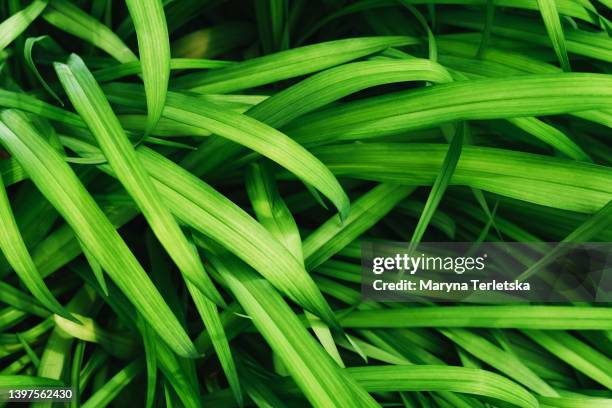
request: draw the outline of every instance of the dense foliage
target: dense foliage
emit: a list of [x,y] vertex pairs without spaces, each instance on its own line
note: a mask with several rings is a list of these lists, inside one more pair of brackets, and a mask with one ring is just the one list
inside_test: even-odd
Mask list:
[[599,407],[612,407],[612,311],[607,304],[532,304],[490,305],[363,302],[360,295],[360,244],[365,240],[420,241],[612,241],[612,75],[610,0],[271,0],[241,1],[179,0],[3,0],[0,4],[0,234],[0,380],[1,390],[65,385],[77,394],[70,406],[291,407]]

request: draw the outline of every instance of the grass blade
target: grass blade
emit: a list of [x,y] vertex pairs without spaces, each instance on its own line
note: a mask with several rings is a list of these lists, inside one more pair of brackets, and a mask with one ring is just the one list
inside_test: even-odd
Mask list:
[[[502,149],[471,146],[464,146],[450,185],[464,185],[529,202],[584,213],[595,213],[604,207],[612,198],[611,192],[605,187],[612,179],[612,170],[608,167]],[[377,143],[353,143],[314,149],[313,153],[339,177],[351,177],[360,179],[408,184],[433,185],[448,147],[440,144],[396,143],[381,144]]]
[[204,73],[195,73],[173,81],[175,87],[203,93],[227,93],[255,87],[282,80],[314,72],[365,56],[391,47],[417,43],[418,40],[408,37],[387,37],[369,38],[365,37],[333,41],[284,51],[251,60],[225,68]]
[[175,93],[169,93],[167,105],[163,113],[165,117],[193,126],[201,127],[235,142],[239,143],[275,161],[299,177],[305,182],[315,187],[331,200],[343,218],[348,212],[350,204],[347,196],[338,182],[329,171],[312,155],[298,144],[280,132],[247,116],[229,111],[223,111],[210,104],[205,104],[189,96],[185,96]]
[[35,44],[42,41],[48,40],[49,36],[45,35],[43,36],[27,38],[24,45],[24,56],[25,60],[29,67],[45,90],[61,105],[63,106],[63,103],[59,97],[55,92],[44,79],[41,75],[35,64],[33,60],[32,54],[32,50]]
[[425,206],[413,233],[408,251],[412,253],[419,244],[431,219],[436,211],[444,193],[450,182],[460,157],[463,146],[463,141],[467,123],[461,122],[457,127],[456,132],[449,145],[449,147],[443,161],[442,166],[434,182],[426,202]]
[[67,0],[52,0],[49,6],[45,11],[42,16],[47,22],[68,33],[84,40],[92,44],[106,52],[118,61],[124,63],[138,60],[131,50],[114,33],[111,29],[100,22],[83,11],[78,6]]
[[35,0],[25,8],[16,13],[4,21],[0,25],[0,51],[4,50],[12,41],[16,38],[43,12],[47,5],[48,1],[46,0]]
[[[595,237],[603,231],[607,230],[612,223],[612,200],[590,217],[571,233],[562,240],[562,242],[568,243],[577,242],[587,242]],[[558,245],[546,254],[531,266],[517,278],[521,280],[525,279],[536,273],[563,253],[564,249],[563,245]]]
[[140,163],[132,146],[115,115],[92,75],[79,57],[73,55],[69,58],[68,65],[56,64],[56,70],[73,104],[92,132],[118,178],[140,208],[155,234],[184,275],[210,298],[219,304],[223,304],[222,298],[201,266],[201,262],[191,249],[187,239],[168,209],[161,204],[161,199],[147,172]]
[[30,387],[61,387],[65,384],[61,381],[55,380],[48,378],[32,376],[22,375],[0,375],[0,387],[5,388],[9,388],[16,389]]
[[272,174],[264,165],[258,164],[252,164],[246,178],[246,184],[247,192],[257,218],[259,222],[293,254],[297,260],[301,261],[303,259],[301,238],[296,224],[285,203],[279,194]]
[[612,326],[612,310],[604,307],[540,306],[514,306],[482,306],[428,307],[359,311],[351,312],[340,320],[342,326],[346,328],[405,327],[470,327],[493,328],[518,328],[548,330],[610,330]]
[[137,360],[129,364],[119,371],[107,382],[89,398],[86,402],[81,405],[82,408],[98,408],[107,406],[120,392],[126,386],[142,371],[142,361]]
[[341,223],[337,215],[331,218],[313,232],[304,240],[303,249],[305,263],[308,269],[314,268],[327,260],[372,226],[392,209],[400,201],[411,193],[415,188],[390,184],[383,183],[374,188],[355,201],[347,218]]
[[3,181],[0,179],[0,248],[18,276],[27,288],[40,303],[51,311],[71,320],[75,319],[59,302],[53,295],[48,288],[41,277],[32,259],[24,242],[14,217]]
[[595,350],[566,332],[547,332],[535,330],[523,331],[527,336],[550,352],[576,369],[606,387],[607,389],[612,390],[612,360],[603,354]]
[[216,305],[201,294],[195,286],[187,282],[187,287],[202,320],[211,339],[215,351],[235,397],[239,406],[243,406],[243,398],[239,378],[234,360],[226,334],[220,319]]
[[138,39],[140,60],[148,109],[147,126],[145,135],[154,129],[162,113],[165,101],[170,73],[170,47],[165,16],[161,0],[148,0],[144,1],[134,0],[127,0],[126,3],[133,21]]
[[[252,164],[246,176],[246,189],[254,211],[260,223],[290,251],[298,261],[303,262],[302,242],[297,225],[285,202],[279,194],[273,175],[263,164]],[[330,329],[321,319],[305,310],[305,314],[314,333],[330,356],[337,362],[339,366],[345,367],[335,345]]]
[[550,386],[535,374],[510,352],[502,350],[486,339],[475,333],[462,329],[444,329],[440,332],[446,336],[479,359],[507,375],[514,380],[543,396],[550,396],[554,397],[559,396],[557,392],[553,390]]
[[549,37],[559,61],[562,69],[565,71],[571,71],[569,60],[566,47],[564,34],[555,0],[537,0],[538,5]]
[[78,341],[76,346],[73,359],[71,368],[70,375],[71,386],[74,394],[73,399],[70,403],[71,408],[78,408],[80,405],[80,398],[82,391],[80,388],[80,378],[82,366],[86,343],[82,341]]
[[[347,370],[358,382],[362,384],[370,391],[384,392],[397,391],[451,391],[482,395],[508,402],[517,406],[527,408],[534,408],[539,406],[537,400],[523,388],[515,383],[501,376],[484,370],[461,367],[443,366],[376,366],[352,368]],[[459,377],[463,381],[456,381]]]
[[338,406],[354,407],[378,406],[363,390],[356,389],[340,371],[333,361],[305,330],[300,322],[282,299],[267,282],[240,264],[227,259],[210,258],[214,265],[228,285],[263,336],[285,365],[292,376],[314,406],[321,407]]
[[124,242],[72,171],[55,150],[39,135],[23,116],[14,111],[4,111],[0,116],[2,120],[0,127],[0,141],[19,161],[35,184],[69,224],[95,257],[111,278],[130,298],[139,311],[159,334],[178,354],[192,356],[196,354],[194,346],[137,261]]
[[[276,287],[304,308],[316,314],[333,327],[338,327],[335,317],[316,286],[302,265],[275,239],[258,223],[231,201],[198,178],[152,150],[141,147],[137,151],[139,158],[147,170],[156,179],[156,186],[170,209],[179,219],[201,233],[210,237],[252,266]],[[90,145],[65,139],[66,145],[82,154],[98,155],[100,150]],[[247,241],[243,237],[250,237]]]

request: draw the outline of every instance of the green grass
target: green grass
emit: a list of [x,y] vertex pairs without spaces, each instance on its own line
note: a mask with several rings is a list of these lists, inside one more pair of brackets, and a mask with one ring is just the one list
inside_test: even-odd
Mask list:
[[605,303],[483,305],[363,302],[360,292],[360,246],[365,240],[419,242],[436,241],[611,242],[612,209],[612,45],[609,1],[571,0],[299,0],[211,1],[9,0],[0,2],[0,330],[0,389],[71,386],[76,396],[69,407],[137,406],[156,407],[454,407],[595,408],[612,406],[612,309]]

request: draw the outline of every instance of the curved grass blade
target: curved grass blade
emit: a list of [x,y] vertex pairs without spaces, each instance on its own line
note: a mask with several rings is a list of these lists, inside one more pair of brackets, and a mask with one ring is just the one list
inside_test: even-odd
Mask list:
[[359,100],[300,117],[284,130],[302,144],[329,143],[335,140],[348,140],[395,135],[412,130],[429,127],[456,120],[480,120],[570,113],[586,110],[612,108],[612,76],[602,74],[561,73],[557,74],[527,75],[513,77],[479,79],[449,83]]
[[41,306],[39,302],[27,294],[4,282],[0,282],[0,297],[4,303],[22,311],[44,318],[49,317],[50,313],[48,310]]
[[131,357],[135,350],[135,345],[133,340],[130,336],[108,331],[102,328],[92,319],[84,316],[78,315],[80,324],[69,321],[59,316],[54,316],[53,319],[57,330],[64,335],[88,342],[100,344],[109,354],[124,359]]
[[243,145],[275,161],[293,173],[305,182],[315,187],[333,202],[342,218],[346,217],[350,206],[349,200],[341,186],[329,170],[304,148],[282,133],[256,120],[244,115],[230,111],[222,110],[211,104],[207,104],[193,97],[170,92],[167,99],[167,105],[164,111],[164,116],[170,119],[190,125],[203,128],[228,139]]
[[589,162],[593,161],[586,152],[570,138],[558,129],[542,121],[535,118],[526,117],[508,118],[507,120],[511,123],[521,129],[529,133],[550,146],[555,148],[569,157],[575,160]]
[[[375,86],[407,81],[425,81],[437,83],[451,82],[452,78],[445,68],[429,60],[415,58],[410,60],[382,60],[362,61],[340,65],[316,74],[275,94],[248,110],[246,114],[275,128],[281,128],[296,118],[359,91]],[[199,163],[196,169],[199,174],[206,174],[239,153],[243,148],[223,139],[216,139],[213,143],[208,143],[184,161],[185,164]]]
[[593,397],[580,395],[573,395],[566,397],[555,398],[553,397],[537,397],[541,408],[602,408],[606,408],[612,404],[612,399],[608,398]]
[[13,108],[23,110],[46,118],[52,120],[64,123],[69,125],[83,128],[85,125],[78,115],[68,111],[49,104],[29,95],[0,89],[0,106],[6,108]]
[[20,375],[0,375],[0,387],[7,389],[18,389],[30,387],[63,387],[64,383],[61,381],[48,378],[34,376]]
[[392,47],[419,43],[418,39],[396,36],[398,37],[366,37],[332,41],[288,50],[238,63],[229,67],[202,73],[194,73],[173,81],[173,85],[177,88],[186,89],[202,93],[227,93],[255,87],[314,72],[337,65]]
[[[252,164],[246,174],[246,189],[254,211],[259,222],[290,251],[299,262],[303,262],[302,242],[297,225],[285,202],[278,191],[273,174],[263,164]],[[314,333],[326,350],[339,366],[345,367],[335,345],[330,329],[321,319],[305,310],[305,315]]]
[[[55,379],[61,379],[67,368],[69,363],[69,355],[73,342],[73,338],[66,335],[58,329],[54,328],[54,323],[52,319],[47,319],[50,324],[49,329],[53,329],[46,342],[37,371],[37,375]],[[96,305],[97,301],[95,292],[87,286],[83,286],[72,298],[68,303],[67,308],[71,313],[89,314]],[[31,405],[37,408],[51,408],[52,402],[42,401]]]
[[526,390],[522,387],[502,376],[483,370],[463,367],[415,365],[407,366],[372,366],[348,368],[347,372],[358,382],[371,392],[414,391],[450,391],[480,395],[498,399],[525,408],[537,408],[539,405],[536,399]]
[[452,82],[452,78],[445,68],[433,61],[415,58],[408,60],[374,60],[349,63],[334,67],[314,75],[274,95],[250,109],[247,114],[273,127],[280,128],[296,118],[344,97],[364,89],[386,84],[414,81],[425,81],[437,83],[445,83]]
[[118,372],[89,398],[86,402],[81,405],[82,408],[97,408],[106,406],[142,371],[142,363],[139,359],[126,366]]
[[[98,82],[106,82],[111,81],[132,75],[141,74],[142,72],[140,60],[130,62],[99,69],[92,73]],[[170,59],[170,70],[176,70],[199,69],[209,69],[226,67],[234,63],[230,61],[226,61],[205,59],[177,58]]]
[[412,253],[420,243],[425,231],[439,204],[450,182],[460,157],[463,146],[463,141],[466,131],[467,123],[461,122],[457,127],[456,132],[451,141],[447,152],[444,158],[440,171],[437,175],[427,199],[425,206],[413,233],[409,247],[408,252]]
[[169,210],[162,205],[160,197],[152,181],[140,162],[130,142],[97,83],[81,59],[75,55],[71,55],[67,65],[56,63],[55,67],[59,77],[71,101],[92,132],[119,180],[140,208],[156,236],[184,275],[210,298],[222,305],[223,300],[210,279],[201,266],[201,261],[191,249],[187,239]]
[[135,27],[138,41],[140,61],[142,71],[148,110],[146,134],[154,129],[162,113],[165,101],[170,73],[170,46],[165,16],[161,0],[125,0]]
[[[271,234],[239,207],[201,180],[166,158],[147,148],[141,146],[137,151],[139,158],[151,176],[155,178],[156,185],[171,211],[185,223],[201,233],[213,239],[250,265],[260,273],[276,287],[302,307],[316,314],[331,326],[338,327],[335,317],[322,295],[304,268]],[[84,155],[90,154],[99,155],[99,150],[93,146],[71,139],[63,138],[63,142],[72,149]]]
[[534,341],[554,355],[576,369],[597,382],[605,386],[608,390],[612,390],[612,360],[608,357],[579,340],[569,333],[562,331],[547,332],[536,330],[525,330],[524,333]]
[[307,269],[311,269],[323,263],[375,224],[390,211],[396,205],[413,191],[413,187],[400,186],[392,183],[384,183],[375,187],[355,201],[347,218],[341,224],[338,216],[333,216],[313,232],[304,240],[303,247],[304,258]]
[[336,346],[335,340],[328,326],[320,319],[308,311],[305,311],[305,315],[309,325],[315,335],[325,350],[336,363],[340,367],[344,369],[345,365]]
[[62,106],[64,105],[62,101],[52,88],[48,84],[42,77],[35,64],[33,60],[32,53],[33,46],[37,43],[45,40],[49,38],[47,35],[43,35],[43,36],[27,38],[24,44],[24,58],[30,69],[34,74],[45,90]]
[[[427,391],[436,392],[437,407],[452,408],[466,408],[485,407],[478,400],[473,398],[467,399],[459,393],[480,396],[496,405],[512,407],[533,408],[540,407],[536,398],[524,388],[505,377],[489,371],[473,368],[438,365],[389,365],[379,366],[371,366],[351,367],[341,371],[348,375],[369,392],[378,393]],[[276,379],[278,392],[283,392],[282,396],[288,397],[296,395],[295,385],[288,379]],[[414,407],[435,407],[420,398],[418,404]],[[218,400],[226,403],[231,402],[226,395]],[[212,397],[210,402],[216,400]]]
[[555,397],[559,395],[554,389],[535,374],[519,359],[513,354],[499,348],[485,338],[468,330],[462,329],[442,329],[441,332],[455,343],[479,359],[500,371],[517,382],[543,396]]
[[32,294],[40,303],[51,311],[71,320],[76,320],[59,302],[53,295],[48,288],[41,277],[32,259],[24,242],[14,217],[3,181],[0,177],[0,248],[11,266],[20,279]]
[[565,71],[571,71],[571,69],[567,52],[564,34],[555,0],[536,0],[539,8],[549,37],[559,61],[561,68]]
[[85,244],[111,278],[129,297],[138,310],[166,342],[179,354],[185,356],[193,356],[197,354],[191,341],[120,236],[93,200],[70,168],[61,157],[35,130],[22,115],[14,111],[4,111],[0,116],[2,120],[0,127],[0,141],[20,163],[43,194],[59,212]]
[[288,306],[271,286],[243,264],[235,261],[226,256],[222,259],[212,256],[211,261],[228,285],[234,295],[252,319],[255,325],[284,364],[291,375],[313,405],[319,407],[341,406],[346,407],[374,407],[378,406],[372,398],[346,376],[342,374],[334,361],[314,340],[306,331],[302,324]]
[[438,58],[438,54],[436,42],[436,39],[426,19],[420,11],[415,7],[407,0],[400,0],[400,2],[405,8],[411,12],[426,33],[427,34],[428,56],[429,60],[436,62]]
[[[561,242],[587,242],[602,232],[610,228],[612,224],[612,199],[603,207],[562,240]],[[525,279],[535,274],[540,270],[566,251],[563,245],[558,245],[546,254],[531,266],[516,279],[521,280]]]
[[25,8],[16,13],[4,21],[0,25],[0,52],[3,50],[29,26],[44,10],[47,6],[48,2],[47,0],[35,0]]
[[298,261],[303,261],[302,247],[302,243],[298,228],[284,201],[279,194],[272,174],[264,165],[256,163],[250,166],[246,176],[246,189],[254,211],[258,221],[293,254]]
[[216,305],[205,297],[195,286],[188,282],[186,282],[188,290],[193,300],[197,310],[202,320],[211,339],[212,344],[234,395],[239,406],[243,406],[243,398],[239,378],[231,349],[222,324],[219,315]]
[[604,307],[558,306],[539,306],[535,305],[527,306],[512,306],[463,306],[441,307],[428,307],[359,311],[352,312],[340,319],[341,325],[346,328],[434,327],[470,327],[493,328],[516,328],[550,330],[612,330],[612,310]]
[[85,341],[78,341],[73,356],[70,374],[71,387],[73,391],[73,398],[70,402],[70,408],[78,408],[80,405],[80,398],[82,391],[80,388],[80,381],[82,364],[86,345]]
[[[586,213],[594,213],[604,207],[612,198],[612,191],[607,187],[612,179],[612,169],[602,166],[551,157],[501,149],[471,146],[464,146],[461,156],[451,182],[452,185],[465,185],[521,200],[557,208]],[[367,180],[392,182],[410,185],[418,184],[423,185],[431,184],[437,176],[447,149],[447,145],[406,143],[363,143],[331,146],[314,149],[313,153],[339,177],[346,176]]]
[[47,22],[55,26],[59,29],[82,39],[94,45],[107,53],[120,62],[124,63],[138,60],[134,54],[111,29],[79,8],[78,6],[67,0],[52,0],[42,16]]
[[13,157],[8,159],[0,160],[0,176],[2,177],[3,181],[6,186],[10,186],[26,179],[27,179],[27,175],[23,169],[19,164]]
[[479,45],[477,50],[476,57],[482,59],[490,39],[494,22],[495,14],[495,0],[486,0],[486,12],[484,28],[483,28],[481,41]]

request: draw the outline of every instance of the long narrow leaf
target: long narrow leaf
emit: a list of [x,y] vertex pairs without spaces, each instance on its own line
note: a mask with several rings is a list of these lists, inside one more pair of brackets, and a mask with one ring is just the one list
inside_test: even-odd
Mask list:
[[0,178],[0,248],[15,271],[21,280],[39,302],[51,311],[69,319],[75,320],[56,299],[47,287],[34,264],[20,233],[14,217],[3,181]]
[[165,16],[161,0],[127,0],[126,3],[136,30],[139,47],[139,53],[146,95],[148,109],[147,126],[145,133],[149,133],[154,128],[162,113],[166,96],[170,72],[170,47]]
[[46,0],[34,0],[30,5],[4,21],[0,25],[0,52],[5,48],[29,26],[41,13],[46,8],[48,1]]
[[157,237],[185,276],[209,297],[220,304],[224,304],[220,295],[201,266],[201,261],[190,248],[188,241],[168,209],[163,206],[158,193],[146,171],[140,163],[132,146],[95,80],[81,59],[72,54],[67,65],[55,64],[56,70],[73,104],[96,138],[103,152],[119,179],[138,205]]
[[462,122],[458,126],[455,134],[451,141],[440,170],[434,182],[426,202],[425,206],[413,233],[410,243],[409,252],[411,253],[419,244],[431,219],[437,208],[452,177],[460,157],[463,145],[466,123]]
[[537,1],[547,32],[552,44],[561,66],[564,71],[570,71],[571,69],[567,52],[563,30],[559,14],[557,10],[556,3],[554,0],[539,0]]
[[194,347],[184,330],[180,325],[126,245],[69,167],[54,149],[43,140],[21,115],[13,111],[5,111],[1,114],[0,141],[20,162],[35,184],[66,220],[94,255],[111,278],[129,297],[139,311],[159,334],[178,354],[189,356],[196,354]]

